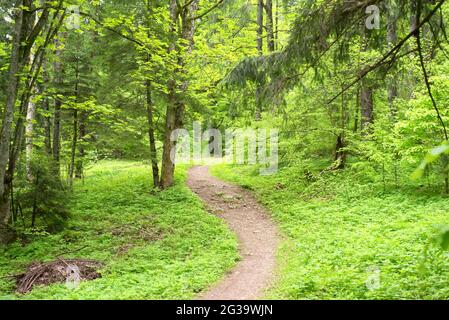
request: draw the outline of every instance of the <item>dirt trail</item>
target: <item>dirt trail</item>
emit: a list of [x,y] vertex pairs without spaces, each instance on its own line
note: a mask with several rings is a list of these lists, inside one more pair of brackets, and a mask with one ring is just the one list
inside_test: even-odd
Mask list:
[[189,172],[188,185],[207,205],[212,212],[225,220],[231,229],[237,236],[239,240],[239,248],[241,259],[233,270],[219,283],[214,287],[200,296],[199,299],[206,300],[249,300],[261,298],[265,289],[270,286],[274,276],[275,262],[275,255],[279,241],[277,229],[264,210],[250,193],[242,188],[225,183],[213,177],[209,173],[208,167],[199,166],[192,168]]

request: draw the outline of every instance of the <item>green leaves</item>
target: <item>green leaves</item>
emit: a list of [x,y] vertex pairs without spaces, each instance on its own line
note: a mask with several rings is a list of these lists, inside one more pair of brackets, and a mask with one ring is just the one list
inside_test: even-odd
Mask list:
[[446,250],[448,250],[449,248],[449,227],[448,227],[441,231],[441,232],[437,239],[441,247],[441,249]]
[[445,143],[445,144],[431,150],[420,165],[415,171],[412,175],[412,178],[416,180],[422,177],[425,171],[428,166],[429,165],[439,159],[444,155],[449,153],[449,143]]

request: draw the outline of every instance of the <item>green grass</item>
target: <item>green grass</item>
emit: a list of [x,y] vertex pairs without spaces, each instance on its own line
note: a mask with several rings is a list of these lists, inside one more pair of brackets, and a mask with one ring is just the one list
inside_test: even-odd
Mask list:
[[[362,181],[362,176],[350,171],[339,173],[328,173],[313,181],[305,179],[303,169],[295,167],[282,169],[276,175],[265,177],[259,175],[257,168],[245,166],[236,167],[224,166],[214,166],[211,172],[220,178],[236,183],[255,192],[262,203],[269,208],[285,237],[278,254],[279,268],[278,280],[266,297],[272,299],[449,299],[449,256],[430,240],[438,233],[439,226],[449,224],[449,199],[429,190],[406,188],[383,190],[382,186]],[[380,271],[379,286],[367,288],[366,281],[376,276],[372,269]]]
[[[88,170],[84,184],[77,183],[71,207],[72,216],[68,227],[63,233],[38,237],[28,244],[15,243],[5,248],[0,248],[0,298],[9,299],[190,299],[222,277],[224,273],[233,267],[238,257],[236,240],[222,221],[206,212],[200,200],[185,187],[186,169],[177,169],[177,186],[167,191],[155,193],[150,185],[150,167],[138,162],[125,162],[109,161],[100,163]],[[65,258],[82,258],[95,259],[104,263],[100,279],[83,282],[77,289],[71,290],[62,284],[36,288],[29,295],[13,295],[14,283],[3,276],[23,272],[32,261],[50,261],[63,252],[72,252],[64,255]],[[81,251],[74,251],[85,246]]]

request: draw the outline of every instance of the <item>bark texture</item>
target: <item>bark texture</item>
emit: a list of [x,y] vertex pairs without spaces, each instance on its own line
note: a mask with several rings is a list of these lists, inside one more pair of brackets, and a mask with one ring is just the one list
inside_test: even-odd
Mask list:
[[176,0],[170,0],[170,18],[171,22],[170,31],[174,40],[171,44],[169,49],[170,53],[176,52],[177,62],[177,67],[168,85],[168,103],[166,115],[164,142],[162,160],[161,176],[160,187],[167,188],[174,184],[174,172],[175,168],[174,157],[172,153],[175,149],[176,142],[172,138],[172,133],[183,125],[183,120],[185,108],[184,97],[187,91],[189,83],[187,79],[180,82],[176,80],[185,78],[184,71],[185,64],[184,55],[192,52],[194,44],[195,22],[195,14],[198,8],[198,0],[191,0],[187,6],[179,7]]

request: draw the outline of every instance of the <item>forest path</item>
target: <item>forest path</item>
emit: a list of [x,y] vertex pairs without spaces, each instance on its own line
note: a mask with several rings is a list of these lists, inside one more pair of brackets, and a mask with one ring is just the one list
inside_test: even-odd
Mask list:
[[241,259],[233,270],[220,282],[214,287],[198,297],[203,300],[251,300],[261,298],[274,279],[275,257],[279,241],[277,229],[263,208],[249,192],[239,187],[228,184],[211,176],[208,167],[198,166],[189,170],[188,186],[202,199],[213,213],[226,221],[230,228],[238,236]]

